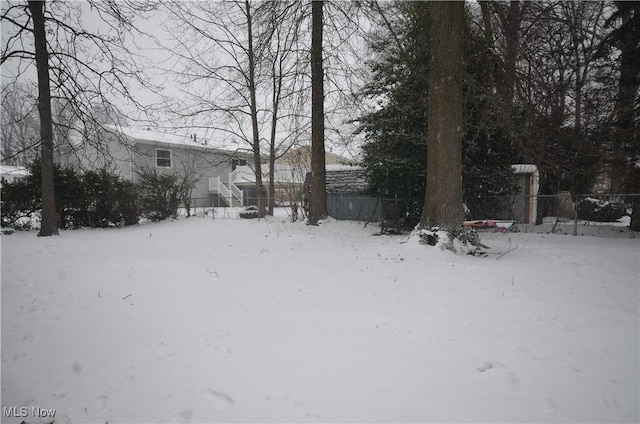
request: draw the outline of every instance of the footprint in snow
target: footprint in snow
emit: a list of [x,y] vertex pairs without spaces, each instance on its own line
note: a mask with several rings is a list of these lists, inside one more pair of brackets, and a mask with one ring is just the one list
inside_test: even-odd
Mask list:
[[202,391],[202,397],[212,402],[216,410],[223,411],[230,409],[233,406],[234,402],[232,398],[226,394],[209,388]]
[[187,423],[191,422],[193,415],[193,411],[189,410],[184,410],[172,416],[171,415],[170,422],[175,423]]
[[487,372],[485,371],[495,368],[502,367],[506,366],[503,363],[495,361],[487,361],[483,366],[476,368],[479,372]]
[[23,352],[23,353],[16,354],[10,357],[8,355],[3,353],[1,357],[1,361],[2,363],[9,362],[17,361],[23,358],[27,357],[27,354]]
[[555,415],[558,411],[558,406],[556,402],[553,400],[548,398],[543,401],[541,409],[543,413],[550,415]]
[[96,398],[94,402],[94,407],[92,412],[99,412],[103,411],[106,405],[107,399],[108,401],[108,396],[104,395]]
[[602,398],[602,403],[606,406],[613,409],[620,409],[620,405],[617,400],[616,398],[610,396],[606,396]]
[[513,393],[516,393],[520,391],[520,381],[518,375],[512,372],[510,372],[506,374],[506,379],[510,389]]

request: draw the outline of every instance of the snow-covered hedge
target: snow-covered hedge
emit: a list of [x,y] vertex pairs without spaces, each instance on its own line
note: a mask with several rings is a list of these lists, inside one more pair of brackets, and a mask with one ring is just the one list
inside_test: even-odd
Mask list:
[[438,246],[443,250],[449,250],[455,253],[478,254],[482,249],[487,247],[481,243],[480,238],[476,230],[472,228],[442,228],[435,227],[427,229],[416,229],[414,233],[418,238],[420,244],[434,246]]
[[580,219],[599,222],[612,222],[618,220],[628,214],[624,202],[603,200],[589,197],[579,202],[577,209],[578,218]]

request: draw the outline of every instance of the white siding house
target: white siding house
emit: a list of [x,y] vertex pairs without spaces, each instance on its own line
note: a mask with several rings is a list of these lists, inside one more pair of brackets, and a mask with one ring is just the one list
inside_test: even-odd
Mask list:
[[161,173],[183,175],[187,173],[195,177],[196,183],[191,198],[204,199],[218,197],[220,201],[215,203],[222,205],[233,205],[242,204],[241,192],[233,183],[233,171],[239,161],[249,160],[252,156],[248,151],[217,146],[206,140],[200,141],[194,136],[179,135],[137,128],[108,126],[104,129],[105,133],[101,143],[83,142],[77,146],[74,153],[81,167],[87,169],[106,167],[124,178],[134,181],[138,180],[140,171],[146,168]]

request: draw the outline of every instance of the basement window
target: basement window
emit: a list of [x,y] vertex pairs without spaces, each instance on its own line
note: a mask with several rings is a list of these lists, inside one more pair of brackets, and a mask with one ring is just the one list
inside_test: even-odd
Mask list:
[[171,168],[171,150],[156,149],[156,167],[167,168]]

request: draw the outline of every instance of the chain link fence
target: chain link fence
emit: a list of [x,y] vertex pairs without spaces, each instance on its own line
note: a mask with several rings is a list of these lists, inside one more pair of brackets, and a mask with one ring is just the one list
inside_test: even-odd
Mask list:
[[499,206],[494,216],[485,216],[477,213],[472,209],[468,210],[466,220],[506,220],[515,222],[514,230],[524,232],[548,233],[574,235],[587,235],[636,238],[639,234],[629,229],[633,206],[640,201],[640,194],[591,194],[573,195],[568,192],[563,192],[553,195],[496,197],[487,201]]
[[[510,231],[575,235],[589,235],[609,237],[640,237],[640,233],[631,231],[629,227],[634,204],[640,204],[640,194],[598,194],[572,195],[566,192],[553,195],[517,196],[497,196],[492,198],[474,199],[465,199],[465,221],[502,221],[512,223]],[[370,195],[354,194],[341,194],[327,196],[327,206],[329,215],[335,219],[360,221],[364,223],[379,225],[384,216],[384,211],[391,205],[400,211],[403,229],[411,229],[419,222],[422,209],[422,202],[413,202],[402,199],[381,199]],[[191,199],[190,216],[214,219],[241,219],[240,213],[249,206],[258,204],[258,197],[245,197],[242,205],[229,206],[224,200],[215,196]],[[277,216],[293,220],[306,220],[306,205],[301,202],[276,203]],[[183,215],[187,215],[187,209],[183,206],[179,212]],[[268,199],[264,199],[266,207]]]
[[[204,198],[192,198],[190,202],[189,208],[183,203],[177,212],[184,216],[191,216],[212,219],[238,219],[242,218],[241,213],[249,209],[253,206],[258,206],[259,197],[243,197],[242,205],[238,203],[231,206],[223,199],[217,196],[212,196]],[[301,202],[278,202],[274,205],[278,212],[278,216],[286,217],[293,220],[294,216],[299,220],[306,219],[306,214]],[[268,209],[268,199],[264,198],[264,204]]]

